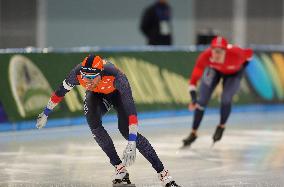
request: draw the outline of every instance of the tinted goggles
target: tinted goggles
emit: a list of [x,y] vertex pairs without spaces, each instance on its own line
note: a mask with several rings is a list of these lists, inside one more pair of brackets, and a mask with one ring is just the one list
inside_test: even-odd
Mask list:
[[94,79],[100,75],[100,73],[90,74],[92,73],[85,73],[81,72],[82,78],[85,79]]

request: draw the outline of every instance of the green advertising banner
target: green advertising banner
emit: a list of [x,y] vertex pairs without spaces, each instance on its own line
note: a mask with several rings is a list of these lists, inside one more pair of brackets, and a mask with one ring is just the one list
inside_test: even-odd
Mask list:
[[[44,108],[51,94],[64,79],[69,72],[74,66],[82,61],[89,53],[55,53],[36,53],[0,54],[0,102],[1,102],[10,122],[34,119]],[[182,109],[186,108],[189,101],[188,86],[188,78],[193,68],[198,52],[174,51],[137,51],[135,52],[96,52],[96,54],[106,58],[113,63],[127,75],[131,85],[138,111],[177,109]],[[235,104],[247,104],[259,102],[283,102],[284,90],[284,58],[282,53],[260,53],[255,56],[247,69],[247,74],[241,83],[241,89],[234,98]],[[81,86],[77,86],[70,92],[65,97],[62,103],[56,107],[56,111],[49,117],[53,118],[72,117],[83,115],[82,108],[83,108],[84,90]],[[217,106],[223,88],[220,83],[213,94],[211,105]]]

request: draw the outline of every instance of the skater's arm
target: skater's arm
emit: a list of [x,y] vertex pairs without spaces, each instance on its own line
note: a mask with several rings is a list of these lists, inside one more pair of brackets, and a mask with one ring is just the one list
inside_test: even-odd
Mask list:
[[250,48],[246,48],[242,50],[242,54],[243,60],[244,61],[243,64],[243,68],[246,68],[248,65],[250,61],[253,57],[253,50]]
[[71,70],[71,71],[68,75],[51,96],[44,110],[38,117],[36,126],[37,128],[41,128],[44,127],[47,121],[47,119],[49,115],[57,105],[61,102],[67,92],[68,93],[74,86],[79,84],[79,82],[77,79],[77,75],[79,72],[80,68],[80,64]]
[[77,85],[79,85],[79,81],[77,80],[77,76],[80,70],[81,65],[79,64],[74,68],[73,68],[67,76],[51,96],[46,107],[44,111],[45,111],[47,115],[53,110],[55,106],[57,106],[62,100],[67,93]]
[[195,104],[197,102],[197,98],[196,87],[197,83],[202,76],[203,73],[205,68],[206,68],[208,60],[208,52],[206,51],[202,53],[201,53],[198,58],[197,57],[196,63],[193,70],[189,80],[189,92],[191,99],[191,104],[193,104],[189,106],[191,111],[193,109]]
[[121,98],[121,101],[123,104],[124,109],[128,117],[129,132],[129,136],[128,140],[131,141],[136,141],[138,129],[138,125],[137,114],[135,105],[134,100],[132,94],[131,88],[127,78],[124,74],[120,73],[119,73],[115,81],[115,86],[119,93]]
[[136,154],[136,144],[138,128],[138,124],[136,108],[134,102],[134,98],[133,100],[131,88],[128,81],[126,77],[123,73],[119,73],[116,77],[115,82],[115,86],[118,91],[120,95],[120,99],[123,105],[123,108],[127,115],[128,119],[129,130],[128,143],[123,153],[123,163],[125,166],[129,166],[133,164],[135,162]]
[[208,63],[209,59],[208,53],[210,53],[206,51],[202,53],[201,53],[197,59],[194,67],[189,80],[189,85],[196,86],[197,82],[199,81],[203,74],[204,70],[207,66],[207,61]]
[[243,49],[243,51],[245,60],[251,60],[252,56],[253,58],[253,53],[254,53],[252,49],[250,48],[247,48]]
[[238,58],[234,59],[234,60],[238,62],[238,61],[242,61],[241,62],[244,67],[244,68],[248,65],[249,61],[253,58],[253,53],[254,53],[253,49],[249,48],[242,48],[238,46],[234,46],[230,49],[233,54],[235,54],[234,56]]

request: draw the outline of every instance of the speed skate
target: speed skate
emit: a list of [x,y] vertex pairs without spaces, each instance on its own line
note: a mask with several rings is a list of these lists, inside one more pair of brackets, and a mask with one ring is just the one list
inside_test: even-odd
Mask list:
[[125,178],[121,180],[116,179],[114,180],[113,181],[113,187],[136,187],[136,185],[131,183],[132,182],[128,179],[130,178]]
[[[113,187],[136,187],[135,184],[132,184],[129,178],[129,174],[127,172],[124,177],[121,179],[119,179],[117,178],[113,180]],[[125,169],[124,166],[123,168]]]
[[136,187],[136,185],[131,183],[129,179],[129,183],[127,182],[118,182],[116,184],[114,180],[113,182],[113,187]]

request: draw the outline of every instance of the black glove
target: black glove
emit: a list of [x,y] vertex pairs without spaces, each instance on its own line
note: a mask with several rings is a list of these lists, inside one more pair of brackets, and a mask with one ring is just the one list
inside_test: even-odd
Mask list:
[[190,93],[191,98],[191,102],[194,104],[196,104],[197,100],[197,94],[195,90],[191,90]]

